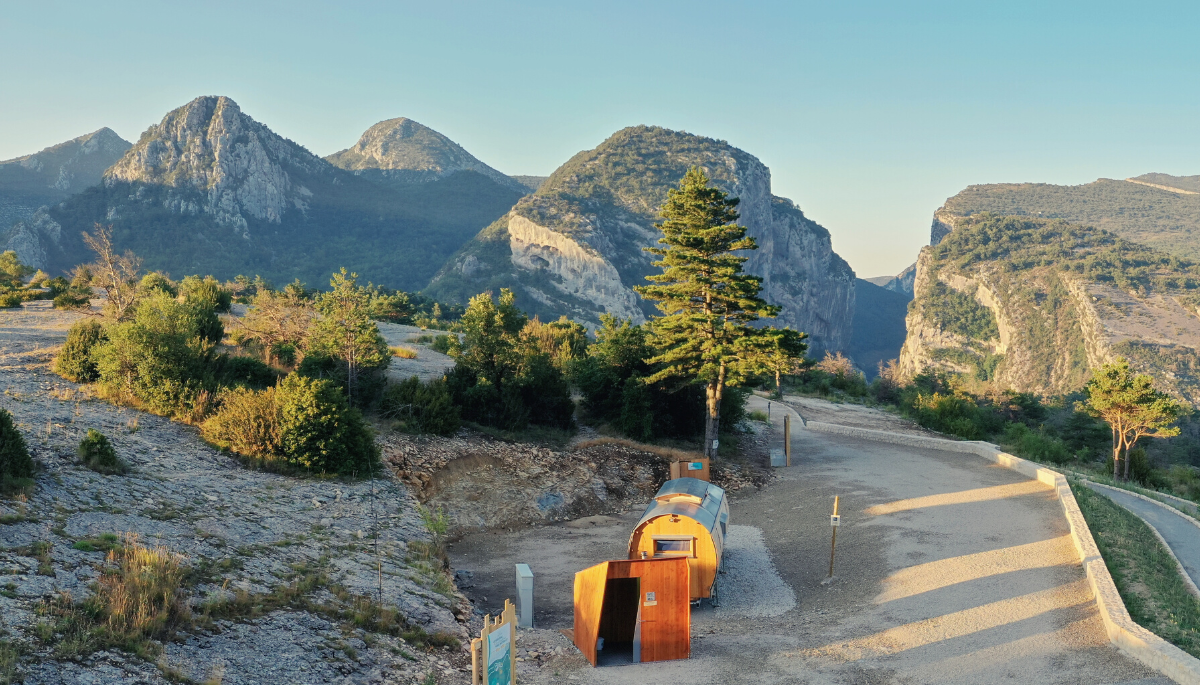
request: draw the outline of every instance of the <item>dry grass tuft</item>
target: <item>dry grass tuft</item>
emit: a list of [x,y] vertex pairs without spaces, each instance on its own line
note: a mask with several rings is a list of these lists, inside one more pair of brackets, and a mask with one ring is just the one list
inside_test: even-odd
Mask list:
[[128,532],[123,538],[123,546],[110,550],[92,597],[77,606],[68,593],[44,602],[38,613],[51,620],[38,625],[36,631],[43,642],[53,643],[57,656],[71,658],[110,648],[119,648],[149,660],[162,650],[155,641],[169,638],[177,629],[190,625],[192,616],[180,589],[186,572],[183,557],[162,547],[148,547],[140,543],[138,535]]
[[393,346],[388,348],[392,356],[405,359],[416,359],[418,355],[417,351],[411,348],[402,346]]

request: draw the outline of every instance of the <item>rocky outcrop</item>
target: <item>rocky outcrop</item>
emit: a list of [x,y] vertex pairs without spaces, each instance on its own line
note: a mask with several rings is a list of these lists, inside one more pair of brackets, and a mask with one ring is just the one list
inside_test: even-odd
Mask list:
[[207,96],[198,98],[166,115],[160,123],[147,130],[136,145],[104,175],[106,186],[121,183],[163,186],[170,189],[163,201],[164,207],[181,214],[207,213],[220,225],[231,227],[241,237],[248,239],[250,218],[279,225],[288,210],[304,211],[313,192],[301,184],[293,181],[291,171],[329,175],[328,165],[300,146],[275,134],[243,113],[235,102],[225,96]]
[[605,311],[640,322],[655,310],[631,290],[644,282],[644,276],[658,271],[643,248],[656,245],[660,234],[654,226],[659,206],[690,166],[700,166],[720,188],[739,199],[740,222],[760,248],[747,254],[746,270],[763,278],[763,297],[784,308],[775,325],[788,325],[808,333],[814,349],[842,349],[849,337],[855,295],[854,272],[832,249],[828,231],[806,217],[791,201],[772,195],[769,169],[753,156],[722,141],[659,128],[639,126],[620,131],[593,150],[582,152],[558,169],[534,194],[522,199],[506,217],[484,231],[447,263],[426,291],[438,298],[461,301],[485,288],[514,288],[523,307],[544,317],[568,316],[593,323]]
[[29,220],[17,222],[9,234],[3,249],[15,251],[20,261],[28,267],[45,270],[50,266],[48,251],[61,249],[62,226],[50,217],[47,209],[43,206]]
[[380,122],[369,128],[354,146],[325,157],[331,164],[378,182],[402,184],[426,182],[443,178],[460,171],[474,171],[505,187],[525,194],[531,190],[524,182],[507,176],[477,159],[458,144],[441,134],[410,119],[401,117]]
[[[1167,256],[1127,242],[1122,244],[1132,263],[1156,264],[1156,275],[1118,287],[1107,273],[1085,265],[1106,262],[1105,249],[1113,244],[1113,235],[1083,227],[1065,227],[1075,244],[1050,260],[1031,256],[1047,234],[1030,234],[1028,246],[1008,244],[993,250],[977,251],[1010,225],[1003,218],[963,218],[948,239],[922,250],[916,266],[915,299],[906,318],[907,335],[900,356],[900,371],[909,376],[932,370],[952,371],[1004,388],[1055,396],[1081,389],[1093,369],[1119,356],[1127,357],[1137,370],[1150,373],[1163,388],[1194,403],[1200,402],[1200,321],[1194,303],[1200,300],[1200,291],[1185,284],[1195,282],[1197,267],[1182,262],[1175,277],[1161,270],[1175,263]],[[1051,227],[1063,225],[1037,220],[1020,222],[1020,226]]]
[[119,159],[131,145],[110,129],[102,128],[97,131],[45,149],[40,152],[0,162],[0,236],[4,235],[16,222],[30,219],[39,207],[57,204],[85,188],[99,183],[105,170]]

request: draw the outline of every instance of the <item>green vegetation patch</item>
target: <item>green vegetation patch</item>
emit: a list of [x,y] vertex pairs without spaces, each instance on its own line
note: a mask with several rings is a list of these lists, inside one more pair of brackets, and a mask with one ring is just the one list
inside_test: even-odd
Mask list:
[[934,281],[918,302],[925,316],[938,325],[941,329],[973,340],[984,341],[998,339],[999,333],[995,315],[989,308],[980,304],[970,295],[961,292],[939,281]]
[[1131,513],[1079,483],[1071,482],[1071,488],[1121,596],[1134,621],[1192,655],[1200,657],[1200,600],[1191,595],[1172,557],[1143,522]]

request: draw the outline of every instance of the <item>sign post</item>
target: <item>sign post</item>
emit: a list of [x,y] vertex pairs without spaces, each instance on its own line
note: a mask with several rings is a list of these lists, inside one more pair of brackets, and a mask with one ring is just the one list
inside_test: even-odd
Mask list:
[[784,450],[786,466],[791,467],[791,456],[790,437],[791,427],[790,414],[785,413],[784,420]]
[[516,685],[515,649],[516,631],[516,620],[515,607],[507,598],[502,614],[493,621],[490,615],[484,616],[484,624],[479,637],[471,641],[472,675],[471,685]]
[[832,582],[833,576],[837,529],[840,527],[840,515],[838,514],[839,504],[839,496],[835,495],[833,508],[833,512],[830,518],[830,522],[832,531],[831,552],[829,570],[828,576],[824,583]]

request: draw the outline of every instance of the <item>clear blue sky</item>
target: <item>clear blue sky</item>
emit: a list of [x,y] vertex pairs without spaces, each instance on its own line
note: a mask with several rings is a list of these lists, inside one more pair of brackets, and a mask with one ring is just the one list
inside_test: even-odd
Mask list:
[[620,127],[644,122],[721,138],[758,156],[772,169],[775,193],[791,198],[833,233],[834,246],[862,277],[893,273],[910,264],[927,239],[932,212],[949,196],[971,183],[1034,181],[1073,184],[1151,172],[1200,175],[1200,3],[892,2],[488,2],[352,3],[278,2],[1,2],[0,21],[0,159],[25,154],[106,125],[131,141],[166,112],[201,94],[230,95],[253,117],[322,155],[350,146],[371,123],[403,115],[441,131],[486,162],[506,173],[545,175],[578,151],[593,147]]

